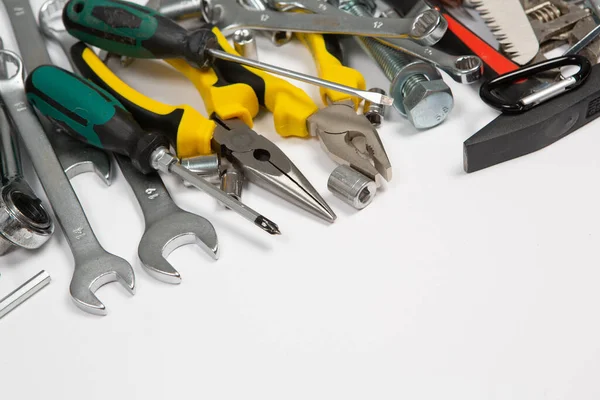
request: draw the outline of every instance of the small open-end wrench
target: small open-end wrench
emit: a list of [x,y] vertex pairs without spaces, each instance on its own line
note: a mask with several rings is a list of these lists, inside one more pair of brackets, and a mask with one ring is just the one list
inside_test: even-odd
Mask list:
[[16,72],[6,79],[0,79],[0,96],[10,117],[28,152],[35,170],[42,184],[59,223],[69,243],[75,262],[75,268],[70,287],[71,296],[77,306],[87,312],[100,315],[106,315],[106,307],[95,295],[96,290],[107,283],[119,281],[132,295],[135,291],[135,278],[133,269],[127,261],[104,250],[98,241],[52,147],[45,134],[41,125],[29,104],[24,88],[24,73],[22,61],[14,52],[2,50],[0,56],[16,67]]
[[[442,38],[447,28],[447,23],[436,10],[428,10],[414,18],[403,19],[369,18],[357,17],[344,13],[333,15],[290,13],[284,14],[278,11],[249,9],[235,0],[202,0],[201,9],[205,21],[217,25],[226,36],[242,28],[254,30],[269,30],[314,33],[329,33],[378,37],[405,37],[427,45],[434,44]],[[321,5],[327,8],[336,8],[325,3]]]
[[[57,128],[45,119],[41,119],[42,124],[51,142],[55,152],[68,177],[71,178],[82,173],[94,172],[109,186],[111,178],[111,163],[108,154],[103,151],[82,143],[59,132]],[[46,46],[38,28],[34,14],[28,1],[16,0],[1,0],[6,8],[26,71],[31,71],[40,65],[52,64]]]
[[178,284],[182,281],[179,273],[166,259],[171,252],[181,246],[194,243],[204,248],[208,254],[217,260],[219,251],[216,231],[210,221],[198,215],[185,211],[178,207],[172,199],[160,176],[157,172],[145,175],[134,168],[130,160],[123,156],[116,155],[117,162],[140,204],[145,220],[145,231],[138,248],[138,254],[143,266],[155,278],[168,283]]

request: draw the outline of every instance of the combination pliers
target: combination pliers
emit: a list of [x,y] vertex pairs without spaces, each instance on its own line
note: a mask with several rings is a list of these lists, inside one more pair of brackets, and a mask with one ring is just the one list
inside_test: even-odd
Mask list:
[[199,90],[210,118],[206,118],[190,105],[173,106],[161,103],[138,92],[118,78],[85,43],[80,42],[71,48],[70,55],[74,64],[83,76],[100,86],[118,99],[144,129],[163,133],[169,137],[180,158],[211,154],[213,151],[230,161],[250,181],[296,205],[330,222],[336,219],[335,213],[283,151],[273,143],[251,129],[253,117],[258,113],[259,107],[255,93],[245,84],[230,84],[212,68],[202,69],[195,68],[182,59],[166,61],[190,78]]

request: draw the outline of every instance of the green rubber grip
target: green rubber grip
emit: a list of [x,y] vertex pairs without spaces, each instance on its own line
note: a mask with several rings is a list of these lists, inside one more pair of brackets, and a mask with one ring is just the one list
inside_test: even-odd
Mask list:
[[154,170],[150,163],[151,154],[159,146],[169,147],[168,139],[161,135],[145,133],[132,116],[117,99],[95,84],[58,67],[43,64],[28,75],[25,86],[28,99],[34,107],[72,136],[91,145],[130,157],[137,169],[144,173],[149,173]]
[[209,28],[202,28],[191,33],[170,19],[163,16],[155,10],[129,2],[116,0],[70,0],[66,5],[63,12],[63,22],[69,33],[73,36],[84,42],[112,53],[135,58],[183,58],[203,66],[207,64],[207,55],[205,51],[207,47],[216,47],[216,39]]

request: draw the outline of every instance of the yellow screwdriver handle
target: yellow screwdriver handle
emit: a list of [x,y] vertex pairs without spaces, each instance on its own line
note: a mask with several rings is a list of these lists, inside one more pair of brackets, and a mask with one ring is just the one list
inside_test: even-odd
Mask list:
[[[355,88],[361,90],[366,90],[366,84],[364,76],[357,70],[344,66],[340,60],[341,54],[334,54],[341,52],[331,47],[338,44],[336,38],[329,35],[326,37],[320,34],[295,33],[296,37],[308,48],[312,55],[317,67],[319,78]],[[345,93],[338,92],[331,89],[321,87],[320,92],[323,102],[326,106],[331,102],[335,102],[349,100],[353,101],[356,110],[362,101],[358,98]]]
[[195,109],[188,105],[173,106],[159,102],[144,95],[129,86],[114,74],[87,45],[81,42],[71,47],[71,54],[73,62],[81,74],[117,98],[134,117],[143,129],[161,133],[168,137],[177,151],[177,155],[182,158],[211,154],[212,150],[211,145],[212,136],[216,126],[215,122],[206,118]]

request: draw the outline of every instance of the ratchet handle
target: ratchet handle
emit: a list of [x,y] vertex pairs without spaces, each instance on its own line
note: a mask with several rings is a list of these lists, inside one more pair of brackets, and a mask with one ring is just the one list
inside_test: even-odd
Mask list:
[[169,147],[169,140],[162,135],[152,133],[147,135],[118,100],[109,93],[93,83],[55,66],[44,65],[35,69],[28,77],[25,85],[28,99],[32,105],[71,135],[82,141],[103,149],[130,157],[137,169],[144,173],[151,173],[154,169],[150,162],[151,154],[160,146]]
[[90,80],[116,98],[133,116],[143,129],[158,132],[168,137],[172,146],[176,148],[179,157],[184,158],[212,154],[211,143],[212,135],[215,128],[215,123],[201,115],[197,110],[187,104],[175,106],[164,104],[148,97],[132,88],[115,75],[85,43],[79,42],[70,49],[71,60],[82,76]]
[[203,66],[208,62],[206,49],[216,47],[216,40],[209,28],[202,28],[193,32],[189,32],[175,22],[161,15],[155,10],[129,2],[114,0],[70,0],[66,5],[63,12],[63,22],[69,33],[80,40],[112,53],[135,58],[186,58]]
[[[306,121],[310,116],[317,112],[319,108],[315,103],[304,91],[288,82],[263,71],[215,58],[213,68],[217,74],[231,83],[243,83],[249,85],[253,90],[260,104],[273,113],[276,131],[282,136],[308,137],[309,133]],[[227,41],[220,31],[215,27],[212,31],[215,35],[222,50],[232,54],[239,55]]]
[[[308,48],[316,64],[319,78],[355,88],[361,90],[366,90],[366,83],[363,75],[358,71],[343,65],[343,56],[341,47],[336,36],[332,35],[328,35],[296,33],[297,38]],[[361,100],[354,96],[329,89],[321,87],[320,92],[322,100],[325,105],[332,103],[341,101],[352,100],[356,110],[360,104]]]

